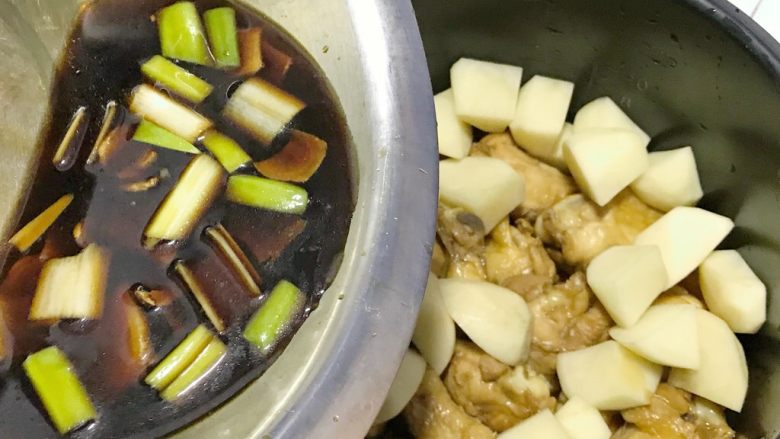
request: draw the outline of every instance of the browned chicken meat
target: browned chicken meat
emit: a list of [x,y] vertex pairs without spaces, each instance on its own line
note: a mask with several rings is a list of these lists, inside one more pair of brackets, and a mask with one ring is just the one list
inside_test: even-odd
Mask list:
[[704,305],[700,299],[692,295],[684,288],[678,285],[675,285],[662,293],[654,302],[653,305],[668,304],[681,304],[692,305],[700,309],[704,309]]
[[692,394],[662,382],[648,405],[621,411],[622,416],[630,426],[625,427],[645,434],[651,438],[676,439],[730,439],[735,437],[735,433],[727,424],[723,415],[723,411],[713,404],[698,399],[694,402]]
[[585,265],[592,259],[607,248],[615,245],[630,244],[639,233],[661,217],[661,213],[651,208],[636,197],[630,190],[625,190],[604,207],[600,207],[581,194],[572,195],[560,201],[537,218],[535,228],[537,234],[544,242],[560,248],[565,262],[574,267]]
[[551,386],[545,378],[524,365],[520,365],[514,368],[502,363],[488,355],[471,342],[457,341],[454,354],[445,376],[444,383],[453,399],[458,404],[470,415],[475,417],[491,429],[501,432],[544,409],[554,409],[557,401],[551,395]]
[[508,133],[487,135],[474,145],[471,155],[493,157],[505,161],[524,177],[525,189],[525,198],[516,213],[533,221],[540,214],[567,196],[578,191],[572,178],[564,174],[559,170],[532,157],[518,147]]
[[673,439],[682,439],[691,437],[696,428],[682,417],[690,411],[691,401],[691,394],[662,382],[648,405],[625,410],[621,412],[624,419],[638,430],[648,434],[652,437],[659,437]]
[[556,266],[545,250],[541,241],[533,235],[533,228],[525,219],[519,219],[516,226],[510,225],[509,219],[505,217],[491,232],[487,240],[485,255],[485,265],[488,281],[502,285],[509,279],[517,276],[534,275],[546,279],[550,284],[555,280],[556,272]]
[[611,439],[657,439],[657,438],[636,428],[636,427],[626,424],[619,428],[611,437]]
[[432,251],[431,264],[430,271],[439,278],[446,277],[450,262],[449,255],[445,251],[442,245],[437,241],[434,242]]
[[463,408],[453,401],[438,375],[432,369],[428,368],[425,373],[421,384],[416,393],[404,410],[404,417],[413,436],[418,439],[490,439],[495,438],[495,433],[476,419],[465,412]]
[[457,277],[481,280],[486,278],[484,262],[485,244],[485,228],[479,217],[461,208],[457,208],[440,205],[438,211],[437,233],[450,259],[446,277]]
[[737,434],[728,424],[725,415],[725,408],[703,398],[694,396],[692,401],[691,410],[686,416],[689,421],[695,423],[697,438],[704,439],[720,439],[745,438],[741,434]]
[[527,302],[534,317],[533,328],[533,339],[529,364],[540,373],[550,375],[555,374],[556,358],[558,353],[581,349],[605,341],[608,337],[608,331],[613,323],[603,306],[597,300],[587,285],[585,275],[578,271],[565,282],[547,287],[541,295]]

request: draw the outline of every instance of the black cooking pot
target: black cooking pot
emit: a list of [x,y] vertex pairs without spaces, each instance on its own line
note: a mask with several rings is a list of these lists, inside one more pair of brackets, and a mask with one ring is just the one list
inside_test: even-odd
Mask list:
[[670,149],[686,145],[693,145],[706,195],[700,206],[735,219],[736,228],[722,247],[737,248],[769,288],[768,321],[759,335],[742,337],[750,367],[750,386],[747,402],[741,414],[730,414],[732,425],[750,437],[777,437],[780,432],[780,45],[748,17],[724,0],[414,0],[435,91],[449,87],[449,66],[461,56],[521,65],[526,79],[538,73],[576,82],[573,111],[592,99],[608,94],[641,126],[653,137],[650,150]]

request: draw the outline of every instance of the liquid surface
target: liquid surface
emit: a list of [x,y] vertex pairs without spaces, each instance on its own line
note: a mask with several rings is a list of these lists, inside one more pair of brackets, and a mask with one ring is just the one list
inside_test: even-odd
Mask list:
[[[149,18],[171,1],[103,0],[86,6],[73,32],[52,89],[49,122],[41,138],[43,151],[27,203],[22,207],[19,228],[67,192],[76,194],[74,201],[41,240],[23,255],[13,251],[4,265],[0,294],[14,359],[3,366],[0,382],[0,438],[59,438],[20,365],[27,355],[48,345],[57,345],[69,358],[98,411],[98,420],[69,434],[76,438],[156,437],[176,430],[209,412],[264,372],[303,320],[297,322],[271,355],[261,357],[240,335],[246,321],[266,297],[251,298],[203,238],[205,227],[221,222],[246,253],[262,279],[262,292],[268,292],[281,278],[294,282],[308,297],[306,314],[316,306],[343,249],[353,206],[344,119],[320,72],[282,33],[253,15],[238,10],[238,27],[262,26],[264,39],[295,59],[282,87],[308,104],[293,122],[294,127],[322,138],[329,145],[326,157],[318,172],[304,185],[311,200],[303,216],[281,214],[232,204],[220,197],[185,242],[164,245],[150,252],[140,245],[144,227],[192,156],[156,147],[158,159],[138,177],[163,176],[157,188],[136,193],[123,190],[119,172],[153,147],[132,141],[124,143],[110,167],[83,166],[99,132],[106,103],[117,100],[121,122],[128,127],[127,137],[138,120],[124,109],[130,90],[144,81],[138,68],[141,62],[160,52],[156,24]],[[75,255],[80,251],[71,231],[82,220],[84,239],[108,248],[111,258],[103,314],[99,321],[61,321],[52,325],[27,322],[28,309],[45,258]],[[170,262],[185,259],[230,327],[221,336],[229,353],[197,388],[175,403],[163,402],[155,391],[141,382],[146,373],[199,323],[209,324],[199,305],[169,271]],[[131,357],[124,341],[128,335],[120,296],[137,283],[171,292],[172,304],[146,312],[155,354],[152,364],[140,367]],[[184,63],[180,64],[216,87],[212,95],[194,109],[214,121],[219,130],[237,140],[256,160],[272,155],[279,146],[264,147],[227,123],[218,115],[240,78],[216,70]],[[77,109],[84,106],[90,119],[75,166],[64,172],[57,171],[50,161]],[[200,11],[224,4],[217,1],[195,1]]]

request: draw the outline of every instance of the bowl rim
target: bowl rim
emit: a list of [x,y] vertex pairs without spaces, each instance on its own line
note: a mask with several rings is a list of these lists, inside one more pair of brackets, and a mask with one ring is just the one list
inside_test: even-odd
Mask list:
[[[409,344],[427,280],[436,227],[438,191],[438,146],[432,87],[421,36],[410,0],[346,0],[356,35],[356,45],[371,86],[373,105],[366,108],[373,125],[371,134],[376,162],[368,176],[360,162],[358,199],[343,262],[336,279],[328,291],[331,301],[341,292],[358,297],[341,313],[342,321],[330,318],[322,334],[360,335],[362,342],[326,340],[318,346],[316,364],[325,367],[289,396],[295,408],[281,415],[262,437],[285,438],[363,437],[380,408]],[[354,251],[369,243],[371,251],[359,254]],[[366,371],[371,374],[355,379]],[[376,337],[391,333],[393,337]]]
[[[328,77],[329,85],[343,110],[354,149],[352,165],[357,168],[357,198],[343,258],[337,275],[313,313],[307,318],[281,354],[262,375],[210,413],[173,434],[176,439],[208,437],[277,438],[363,437],[383,402],[409,343],[425,288],[435,235],[438,192],[438,156],[436,123],[429,72],[415,15],[409,0],[236,0],[287,33],[311,58]],[[329,13],[327,26],[315,26],[325,12]]]

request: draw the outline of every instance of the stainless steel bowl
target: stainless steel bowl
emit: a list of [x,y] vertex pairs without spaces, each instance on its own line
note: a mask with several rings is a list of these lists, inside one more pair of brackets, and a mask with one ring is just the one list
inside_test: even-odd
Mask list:
[[[322,68],[340,102],[347,119],[356,171],[357,202],[341,269],[320,304],[273,366],[259,379],[213,413],[175,435],[184,438],[310,438],[361,437],[368,428],[383,399],[409,341],[425,283],[434,231],[438,179],[435,123],[429,77],[412,9],[407,0],[243,0],[235,2],[265,15],[290,33]],[[4,156],[0,163],[0,212],[12,212],[26,192],[37,153],[33,145],[45,114],[52,69],[80,4],[79,0],[0,0],[0,147]],[[0,228],[6,236],[17,219],[6,213]]]
[[576,82],[574,109],[599,96],[610,95],[654,137],[651,150],[667,149],[693,144],[706,195],[701,205],[735,219],[737,227],[723,247],[737,248],[766,284],[769,292],[768,320],[758,336],[741,337],[748,356],[751,377],[748,399],[742,414],[733,416],[732,424],[752,438],[778,436],[780,426],[780,44],[726,0],[480,0],[413,0],[436,92],[449,86],[449,66],[462,55],[524,66],[524,78],[540,73]]

